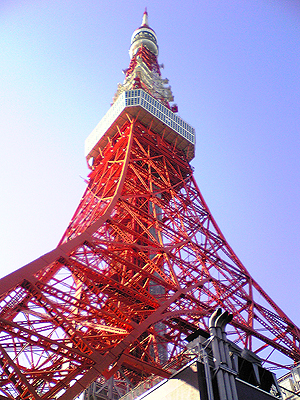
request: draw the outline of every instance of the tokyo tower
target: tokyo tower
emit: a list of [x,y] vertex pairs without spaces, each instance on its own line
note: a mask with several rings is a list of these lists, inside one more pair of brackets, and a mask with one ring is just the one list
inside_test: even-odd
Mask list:
[[300,330],[263,290],[242,264],[222,234],[208,208],[195,181],[190,163],[194,156],[195,130],[177,115],[177,106],[173,104],[173,96],[167,80],[161,77],[156,33],[148,25],[148,15],[145,10],[141,26],[132,34],[129,66],[125,73],[124,83],[119,85],[111,107],[86,141],[86,156],[90,171],[87,188],[71,221],[58,246],[50,252],[0,280],[1,301],[0,306],[0,398],[24,400],[73,399],[100,377],[107,380],[114,376],[132,387],[150,376],[168,377],[186,363],[191,355],[186,350],[186,337],[200,329],[207,332],[209,316],[219,307],[233,315],[228,334],[230,340],[260,356],[268,368],[288,367],[300,361]]

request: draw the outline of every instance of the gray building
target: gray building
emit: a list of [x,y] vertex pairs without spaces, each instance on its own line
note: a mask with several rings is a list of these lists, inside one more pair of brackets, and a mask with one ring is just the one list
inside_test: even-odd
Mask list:
[[299,400],[300,398],[300,365],[298,365],[290,371],[290,372],[278,379],[278,383],[280,387],[283,399],[284,400]]

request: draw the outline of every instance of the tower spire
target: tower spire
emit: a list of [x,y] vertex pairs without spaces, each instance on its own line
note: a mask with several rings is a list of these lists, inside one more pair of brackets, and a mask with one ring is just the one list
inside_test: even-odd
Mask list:
[[148,19],[148,13],[145,9],[142,20],[142,25],[137,29],[133,33],[131,39],[130,56],[131,58],[135,55],[137,51],[141,46],[145,46],[148,50],[156,56],[158,56],[158,52],[157,37],[155,31],[149,26]]
[[142,22],[142,26],[147,26],[147,27],[149,26],[148,21],[148,16],[147,7],[145,7],[145,10],[143,16]]
[[114,97],[114,103],[122,92],[129,90],[139,88],[144,90],[156,99],[169,108],[171,108],[169,103],[173,101],[174,99],[170,86],[166,86],[168,83],[168,79],[162,79],[160,69],[157,58],[159,53],[159,48],[157,42],[157,37],[155,31],[149,26],[147,9],[145,9],[142,20],[142,25],[133,32],[131,39],[131,43],[129,51],[130,59],[129,67],[125,71],[125,79],[123,83],[118,85],[118,89]]

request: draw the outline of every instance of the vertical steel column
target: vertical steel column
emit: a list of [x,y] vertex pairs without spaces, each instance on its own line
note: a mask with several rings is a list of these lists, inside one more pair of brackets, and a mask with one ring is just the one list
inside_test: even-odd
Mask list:
[[213,389],[212,384],[212,380],[211,376],[210,369],[207,352],[206,352],[205,348],[202,347],[200,343],[199,346],[199,353],[204,365],[205,377],[207,388],[208,400],[214,400]]
[[220,398],[222,400],[238,400],[234,376],[236,373],[232,368],[232,364],[229,353],[229,348],[226,336],[225,328],[226,324],[232,320],[233,316],[226,311],[223,314],[220,308],[212,314],[209,323],[209,327],[212,337],[212,346],[216,369],[217,380]]
[[212,340],[212,348],[215,361],[215,368],[218,386],[220,399],[223,400],[232,400],[227,397],[227,393],[225,387],[224,376],[223,371],[221,367],[222,360],[221,357],[219,343],[219,339],[217,334],[216,323],[216,319],[220,316],[222,311],[221,309],[217,309],[212,315],[210,318],[209,323],[209,327],[210,333],[213,339]]

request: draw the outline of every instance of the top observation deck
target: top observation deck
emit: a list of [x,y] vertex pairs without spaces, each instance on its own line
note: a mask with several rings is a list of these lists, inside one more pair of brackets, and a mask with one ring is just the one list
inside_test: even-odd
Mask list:
[[194,158],[195,138],[195,129],[179,117],[159,101],[141,89],[135,89],[123,92],[108,111],[85,141],[85,153],[88,163],[92,157],[96,158],[99,153],[99,148],[102,149],[107,145],[108,139],[113,137],[117,131],[117,125],[121,126],[128,120],[127,115],[135,118],[138,114],[138,119],[143,125],[148,126],[152,121],[151,130],[164,136],[164,139],[170,143],[174,143],[176,147],[184,152],[189,162]]

